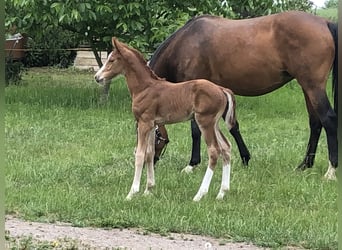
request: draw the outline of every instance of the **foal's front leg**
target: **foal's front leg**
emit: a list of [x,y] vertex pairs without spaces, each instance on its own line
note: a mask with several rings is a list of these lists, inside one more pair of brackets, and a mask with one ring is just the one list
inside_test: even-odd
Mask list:
[[135,154],[135,170],[133,182],[130,190],[126,198],[126,200],[131,200],[134,194],[138,192],[139,192],[141,176],[145,158],[146,151],[147,149],[147,145],[149,134],[149,132],[153,129],[153,125],[152,128],[150,126],[146,126],[146,124],[140,123],[138,121],[138,133],[137,146]]
[[153,128],[149,134],[147,144],[148,142],[145,160],[147,167],[147,177],[146,188],[144,192],[144,195],[148,195],[150,194],[150,190],[155,186],[154,169],[154,161],[155,147],[154,142],[155,144],[155,132]]

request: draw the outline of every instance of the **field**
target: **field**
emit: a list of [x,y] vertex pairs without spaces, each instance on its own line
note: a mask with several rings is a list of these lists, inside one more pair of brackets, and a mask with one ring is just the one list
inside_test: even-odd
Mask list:
[[[100,88],[94,83],[93,74],[74,70],[42,69],[32,69],[25,75],[21,86],[6,87],[6,104],[5,127],[7,160],[6,175],[6,212],[28,220],[53,222],[58,221],[69,222],[76,226],[93,226],[107,228],[121,228],[138,227],[149,232],[155,232],[165,235],[171,232],[191,233],[219,237],[227,241],[244,241],[277,249],[286,246],[297,246],[312,249],[337,249],[337,195],[336,182],[324,181],[323,176],[328,166],[326,139],[323,131],[318,148],[314,168],[303,172],[293,171],[303,158],[309,134],[308,121],[303,95],[299,85],[293,82],[270,94],[259,97],[237,97],[237,111],[241,132],[252,155],[249,168],[243,167],[233,138],[229,136],[233,146],[231,190],[222,202],[214,200],[220,187],[221,167],[217,168],[208,194],[198,204],[192,201],[204,175],[207,159],[204,143],[202,143],[202,162],[192,175],[179,173],[188,162],[191,148],[190,123],[183,123],[168,126],[170,142],[165,154],[156,167],[156,186],[151,197],[144,197],[140,194],[130,202],[124,201],[133,179],[134,167],[135,125],[130,107],[130,97],[123,78],[118,78],[113,82],[108,103],[101,104],[99,96]],[[222,121],[222,129],[227,136],[229,134]],[[142,185],[146,184],[144,171]]]
[[320,16],[324,17],[335,22],[337,22],[338,16],[338,12],[337,8],[319,8],[321,9],[317,9],[316,14]]

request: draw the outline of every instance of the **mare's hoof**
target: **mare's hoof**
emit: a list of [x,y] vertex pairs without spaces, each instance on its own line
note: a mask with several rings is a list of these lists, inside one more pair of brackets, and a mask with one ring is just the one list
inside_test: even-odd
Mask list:
[[301,162],[297,168],[297,170],[303,170],[301,171],[308,169],[308,168],[312,168],[314,163],[314,154],[309,154],[309,155],[305,157],[305,159]]
[[306,162],[304,161],[294,170],[303,171],[309,168],[312,168],[312,166],[311,166]]
[[248,156],[240,158],[242,159],[242,164],[247,167],[248,167],[249,159],[250,161],[250,156]]
[[189,165],[187,166],[181,170],[181,173],[185,173],[189,174],[193,172],[194,167]]
[[325,179],[328,180],[337,180],[336,173],[336,168],[335,168],[330,165],[329,165],[328,169],[324,176]]

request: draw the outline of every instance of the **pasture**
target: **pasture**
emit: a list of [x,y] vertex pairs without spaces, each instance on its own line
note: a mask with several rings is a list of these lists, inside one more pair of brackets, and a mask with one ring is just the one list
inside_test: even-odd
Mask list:
[[[6,214],[14,214],[27,220],[52,222],[57,221],[71,222],[74,226],[90,226],[114,228],[136,227],[166,235],[170,232],[180,232],[213,236],[222,238],[222,245],[226,241],[244,241],[273,248],[296,246],[312,249],[337,249],[337,183],[322,179],[328,165],[326,138],[323,131],[318,147],[314,168],[303,172],[294,171],[304,156],[309,133],[308,120],[302,91],[295,81],[268,95],[257,97],[237,97],[237,113],[241,132],[252,155],[249,168],[243,168],[235,143],[222,122],[221,128],[231,141],[233,150],[232,162],[231,187],[223,201],[214,200],[221,184],[221,160],[216,170],[208,193],[198,204],[192,201],[203,177],[208,161],[204,141],[202,145],[202,163],[190,176],[179,172],[188,163],[191,147],[190,122],[167,126],[170,142],[164,155],[155,167],[156,186],[151,197],[136,196],[130,201],[125,201],[134,173],[134,158],[133,151],[136,140],[135,125],[131,111],[130,97],[123,78],[117,78],[112,85],[109,100],[106,104],[100,104],[99,89],[93,79],[93,73],[72,70],[44,69],[32,69],[25,75],[21,86],[11,86],[6,88],[5,132],[7,161],[6,172]],[[145,185],[145,170],[141,183]]]

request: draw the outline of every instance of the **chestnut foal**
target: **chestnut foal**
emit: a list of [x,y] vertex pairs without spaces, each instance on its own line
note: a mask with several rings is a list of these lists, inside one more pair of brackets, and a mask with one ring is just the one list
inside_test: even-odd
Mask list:
[[229,190],[230,184],[230,177],[231,145],[219,129],[219,119],[223,117],[229,130],[236,123],[235,110],[235,100],[233,94],[230,90],[203,79],[196,80],[175,84],[166,81],[158,77],[146,64],[146,62],[141,53],[120,42],[114,37],[112,38],[113,50],[104,64],[94,77],[98,83],[104,84],[119,74],[124,74],[126,78],[127,83],[132,99],[132,110],[138,125],[138,131],[137,146],[135,156],[135,171],[133,183],[126,199],[130,200],[135,193],[139,192],[140,182],[144,163],[146,163],[147,169],[147,182],[144,194],[150,194],[150,190],[155,184],[153,160],[154,156],[155,130],[155,125],[171,124],[193,119],[197,122],[206,142],[209,159],[208,167],[200,187],[193,200],[198,202],[208,191],[215,167],[219,156],[221,155],[223,159],[222,181],[220,189],[216,199],[223,199],[225,192]]

